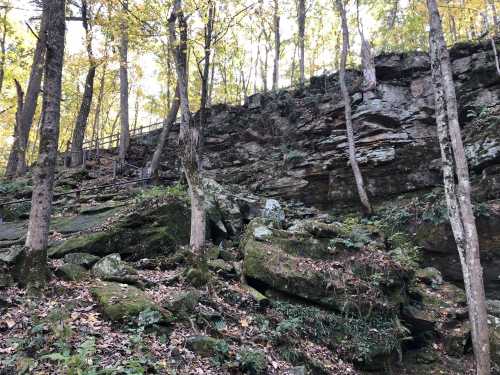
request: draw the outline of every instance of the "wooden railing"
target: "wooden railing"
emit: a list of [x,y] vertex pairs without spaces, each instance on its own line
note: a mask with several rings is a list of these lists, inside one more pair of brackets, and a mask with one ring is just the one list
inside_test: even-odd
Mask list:
[[[103,137],[98,140],[98,147],[96,147],[95,140],[88,140],[84,141],[83,146],[83,150],[88,150],[97,148],[102,149],[108,149],[118,147],[120,139],[120,133],[116,133]],[[130,138],[140,137],[152,131],[159,129],[163,126],[163,122],[157,122],[151,124],[136,128],[130,130]]]

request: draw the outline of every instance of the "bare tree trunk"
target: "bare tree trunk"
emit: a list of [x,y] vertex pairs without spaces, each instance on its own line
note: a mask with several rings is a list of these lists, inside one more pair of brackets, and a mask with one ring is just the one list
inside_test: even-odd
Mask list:
[[356,0],[357,22],[358,29],[361,41],[361,54],[362,67],[364,80],[364,84],[363,91],[370,91],[375,89],[377,84],[376,79],[376,75],[374,58],[370,44],[365,38],[362,24],[360,20],[359,13],[359,0]]
[[129,118],[128,97],[129,99],[128,88],[129,85],[128,80],[128,23],[126,18],[128,9],[128,0],[123,0],[123,19],[121,26],[120,46],[119,50],[120,56],[120,119],[121,127],[120,134],[119,157],[122,162],[125,161],[126,156],[129,145]]
[[56,162],[59,132],[62,72],[64,51],[65,17],[65,0],[45,0],[43,4],[43,13],[47,20],[47,53],[45,67],[45,74],[42,110],[43,116],[41,128],[40,145],[38,161],[34,174],[34,184],[32,198],[32,203],[25,250],[21,264],[22,284],[26,285],[30,290],[37,290],[45,286],[47,278],[47,255],[46,251],[48,240],[48,236],[52,207],[54,174]]
[[30,131],[35,113],[42,80],[44,63],[46,48],[46,29],[47,25],[43,14],[40,23],[40,28],[34,54],[30,75],[23,106],[23,110],[21,114],[21,126],[17,140],[13,145],[9,156],[9,160],[6,171],[6,175],[11,176],[15,175],[20,176],[24,175],[26,171],[26,149]]
[[9,11],[10,8],[6,7],[5,6],[4,13],[2,19],[2,33],[0,39],[0,54],[1,52],[0,59],[0,95],[2,92],[5,73],[6,51],[7,24],[7,15]]
[[[99,138],[101,113],[102,109],[102,104],[104,97],[104,89],[107,70],[107,59],[102,68],[102,73],[100,77],[99,84],[99,88],[95,110],[95,114],[93,123],[92,136],[92,144],[96,151],[97,156],[99,153]],[[107,49],[106,45],[104,49]]]
[[281,44],[280,39],[280,24],[279,7],[278,0],[274,0],[274,12],[273,16],[274,34],[274,47],[275,51],[273,75],[273,90],[277,90],[279,87],[279,65]]
[[500,32],[500,24],[495,3],[495,0],[488,0],[489,5],[490,5],[493,17],[494,29],[494,35],[497,37]]
[[[191,206],[191,228],[190,245],[194,254],[197,257],[196,262],[203,262],[205,258],[205,244],[206,216],[204,204],[204,195],[200,167],[200,154],[202,135],[201,123],[198,121],[193,121],[189,106],[187,64],[187,23],[182,10],[181,0],[175,0],[173,10],[169,20],[169,29],[170,45],[174,56],[177,75],[180,101],[181,115],[181,125],[179,137],[179,152],[182,164],[190,190]],[[177,38],[176,23],[177,19],[179,26],[179,38]]]
[[[14,138],[13,147],[19,147],[19,135],[21,131],[21,116],[23,108],[24,93],[21,86],[18,81],[14,79],[16,89],[17,99],[17,106],[15,118],[15,124],[13,136]],[[13,148],[13,152],[10,154],[17,157],[19,150]],[[13,175],[6,175],[9,177],[13,177]]]
[[299,55],[300,77],[300,87],[303,87],[305,83],[305,23],[306,15],[305,4],[305,0],[298,0],[298,25],[299,47]]
[[89,116],[91,108],[94,88],[94,80],[97,66],[93,55],[92,46],[92,35],[91,10],[88,6],[86,0],[82,0],[82,21],[85,32],[86,41],[89,64],[89,68],[86,79],[82,100],[73,133],[71,148],[71,167],[76,167],[82,165],[83,161],[83,144]]
[[211,65],[211,72],[210,77],[209,92],[207,102],[207,106],[210,107],[211,107],[213,98],[214,78],[215,68],[215,52],[214,50],[213,62]]
[[163,120],[163,126],[159,141],[152,158],[151,165],[151,177],[152,175],[156,181],[159,177],[159,169],[160,159],[166,143],[168,139],[172,125],[175,123],[180,105],[179,94],[178,95],[179,90],[176,86],[175,95],[172,104],[167,117]]
[[432,80],[435,98],[436,119],[443,166],[443,177],[450,222],[455,239],[461,263],[469,310],[469,317],[472,329],[472,342],[476,363],[476,375],[490,375],[490,365],[489,336],[482,269],[480,262],[480,252],[477,232],[470,195],[470,182],[467,163],[463,146],[458,118],[457,102],[449,54],[445,43],[440,16],[436,0],[426,0],[429,11],[430,33],[429,31]]
[[349,36],[346,12],[341,0],[336,0],[337,7],[342,19],[343,42],[339,76],[341,89],[345,107],[346,128],[348,144],[349,161],[351,165],[355,179],[358,194],[366,214],[371,214],[372,210],[367,193],[366,192],[363,179],[356,157],[356,150],[352,122],[352,112],[350,95],[346,83],[345,76],[347,56],[349,47]]
[[388,30],[392,30],[394,28],[396,21],[399,5],[399,0],[393,0],[393,5],[391,9],[387,18],[387,28]]
[[[210,0],[208,0],[208,16],[204,31],[204,64],[203,71],[201,77],[201,86],[200,109],[199,113],[200,129],[204,129],[206,125],[207,109],[208,93],[208,89],[210,69],[210,63],[212,43],[212,36],[215,17],[215,4]],[[201,130],[200,135],[203,135]],[[201,139],[201,143],[203,142]],[[177,89],[176,94],[177,96]]]

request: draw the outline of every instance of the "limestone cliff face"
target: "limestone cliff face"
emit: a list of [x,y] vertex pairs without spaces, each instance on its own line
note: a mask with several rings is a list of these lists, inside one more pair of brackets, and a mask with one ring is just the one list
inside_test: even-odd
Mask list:
[[[338,208],[356,205],[358,200],[351,170],[347,160],[344,111],[338,84],[338,74],[329,76],[313,77],[304,91],[282,91],[251,96],[243,106],[218,105],[212,108],[205,136],[205,154],[203,160],[206,173],[221,183],[230,183],[246,186],[255,193],[287,199],[296,199],[319,208]],[[433,94],[430,81],[429,57],[424,53],[382,55],[376,58],[378,85],[376,92],[365,93],[361,92],[361,74],[356,71],[349,72],[348,77],[352,94],[354,127],[360,164],[371,198],[381,201],[395,195],[438,186],[442,181],[434,115]],[[484,198],[496,198],[500,192],[500,78],[495,70],[493,53],[489,43],[457,45],[450,51],[454,70],[465,144],[475,182]],[[172,171],[175,147],[170,147],[165,153],[164,169]],[[154,147],[157,137],[153,134],[147,143]],[[170,145],[175,144],[176,131],[171,134]]]

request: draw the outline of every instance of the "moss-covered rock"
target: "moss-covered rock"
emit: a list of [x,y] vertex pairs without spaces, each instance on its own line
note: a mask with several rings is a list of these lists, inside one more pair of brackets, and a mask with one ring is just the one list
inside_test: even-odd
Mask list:
[[311,236],[299,238],[295,234],[273,229],[273,236],[264,241],[256,240],[253,234],[254,226],[250,223],[241,245],[244,252],[243,273],[249,279],[257,280],[271,288],[303,298],[339,310],[368,310],[380,308],[384,310],[396,308],[405,298],[404,284],[408,274],[395,264],[391,264],[389,257],[381,252],[358,252],[354,254],[347,251],[330,252],[327,239],[318,239]]
[[67,263],[59,267],[56,271],[56,275],[61,278],[65,280],[72,281],[80,281],[86,279],[89,275],[88,271],[80,265]]
[[65,263],[68,263],[81,266],[87,268],[87,269],[93,266],[100,258],[98,256],[86,253],[72,253],[65,255],[64,259]]
[[186,345],[189,349],[198,354],[205,357],[213,357],[226,356],[228,348],[224,340],[220,340],[209,336],[192,336],[187,339]]
[[[50,257],[58,258],[73,252],[84,252],[100,256],[104,256],[113,253],[119,253],[124,257],[134,260],[159,255],[167,255],[173,253],[179,246],[189,242],[189,212],[184,202],[173,199],[158,207],[146,208],[142,213],[139,209],[116,223],[109,230],[73,237],[48,249],[48,253]],[[107,214],[112,211],[103,213]]]
[[187,292],[180,294],[170,301],[166,306],[169,310],[177,314],[184,315],[191,313],[195,308],[199,301],[200,297],[200,292],[196,290],[192,290]]
[[113,321],[120,322],[132,321],[138,317],[141,312],[148,310],[158,311],[161,315],[161,323],[168,323],[173,321],[173,316],[169,311],[159,306],[153,301],[142,291],[136,287],[125,284],[110,282],[100,282],[91,287],[91,292],[97,303],[104,314],[107,318]]

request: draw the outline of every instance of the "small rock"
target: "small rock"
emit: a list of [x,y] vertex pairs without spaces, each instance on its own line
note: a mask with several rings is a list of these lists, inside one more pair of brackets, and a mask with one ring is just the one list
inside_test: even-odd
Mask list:
[[306,367],[304,366],[295,366],[297,367],[288,368],[290,369],[286,370],[286,375],[306,375]]
[[0,250],[0,261],[5,263],[8,264],[14,264],[23,251],[23,247],[21,246],[12,246],[9,248]]
[[212,246],[207,250],[206,255],[208,259],[217,259],[219,256],[221,251],[219,246]]
[[100,278],[104,280],[111,277],[118,277],[130,275],[136,275],[137,271],[121,260],[120,254],[115,253],[107,256],[103,258],[96,262],[92,268],[92,272],[95,276]]
[[214,271],[218,274],[226,278],[232,278],[236,277],[236,271],[232,263],[228,262],[223,261],[225,260],[220,259],[216,259],[212,260],[210,258],[207,262],[209,269],[210,269]]
[[158,311],[161,315],[161,319],[160,323],[169,323],[173,321],[173,317],[170,312],[162,308],[149,298],[144,292],[137,288],[130,285],[112,282],[100,282],[91,288],[91,293],[96,300],[100,308],[108,319],[121,322],[128,321],[132,321],[138,317],[141,312],[148,310]]
[[270,219],[280,225],[284,223],[285,219],[285,215],[284,211],[279,202],[275,199],[267,199],[262,213],[262,217]]
[[224,349],[227,345],[224,340],[220,340],[209,336],[192,336],[187,339],[187,347],[192,351],[202,356],[206,357],[219,355],[224,353]]
[[68,263],[64,264],[55,271],[56,275],[61,278],[68,281],[80,281],[88,277],[90,275],[85,268],[77,264]]
[[440,271],[437,269],[433,267],[426,267],[426,268],[418,270],[416,274],[416,277],[428,285],[436,289],[440,288],[438,287],[443,284],[443,279]]
[[488,300],[486,301],[488,314],[492,315],[495,317],[500,318],[500,300]]
[[87,269],[93,266],[96,262],[100,260],[101,258],[95,255],[90,254],[86,253],[71,253],[65,255],[64,260],[65,263],[69,263],[81,266],[87,268]]
[[254,228],[253,235],[256,240],[260,241],[264,241],[269,238],[272,237],[273,233],[270,229],[264,226],[258,226]]
[[173,312],[182,314],[191,313],[195,308],[199,301],[200,297],[200,292],[196,290],[192,290],[181,294],[177,296],[171,301],[167,304],[167,309]]

